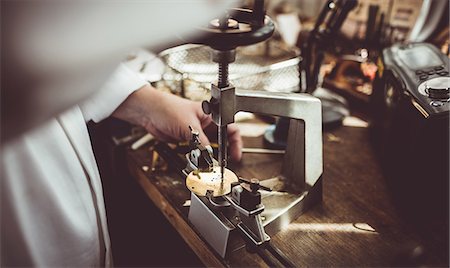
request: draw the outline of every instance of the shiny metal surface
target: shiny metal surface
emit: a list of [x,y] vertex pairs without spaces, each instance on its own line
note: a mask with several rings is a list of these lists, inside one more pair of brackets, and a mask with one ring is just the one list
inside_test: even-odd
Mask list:
[[287,227],[291,222],[308,209],[309,206],[320,201],[322,196],[322,190],[321,179],[319,179],[316,184],[307,191],[299,195],[294,193],[276,191],[272,192],[262,191],[262,203],[266,205],[261,214],[254,215],[250,217],[231,207],[221,208],[223,209],[213,208],[206,198],[196,196],[193,192],[191,195],[191,206],[189,210],[189,220],[201,235],[214,249],[220,256],[225,257],[228,252],[235,250],[243,246],[243,241],[238,239],[239,235],[236,228],[240,229],[241,234],[245,233],[254,244],[260,244],[270,240],[270,236],[274,235],[279,231]]
[[222,181],[224,177],[224,169],[227,165],[227,125],[218,128],[218,142],[219,147],[218,160],[220,166],[220,170]]
[[264,191],[262,193],[262,202],[265,206],[265,210],[261,214],[262,223],[267,234],[271,236],[284,229],[294,220],[298,218],[302,214],[311,206],[320,202],[322,198],[322,182],[320,177],[314,185],[307,190],[299,194],[286,191],[281,192],[277,191],[270,192]]
[[235,228],[235,226],[223,216],[214,214],[211,210],[198,196],[191,192],[191,205],[189,211],[188,220],[194,225],[197,230],[201,235],[209,244],[220,256],[225,257],[229,244],[231,233]]
[[302,189],[304,185],[313,186],[323,172],[322,145],[322,132],[321,105],[320,100],[308,94],[288,93],[281,93],[257,91],[236,90],[236,110],[251,112],[262,114],[274,115],[292,118],[288,136],[288,143],[285,156],[283,171],[286,178],[297,188]]
[[285,154],[285,150],[276,150],[272,149],[258,148],[248,148],[244,147],[243,149],[242,147],[242,153],[257,154]]

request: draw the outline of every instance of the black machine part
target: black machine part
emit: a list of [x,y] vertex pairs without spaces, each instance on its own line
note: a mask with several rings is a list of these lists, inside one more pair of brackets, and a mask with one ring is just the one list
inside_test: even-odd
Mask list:
[[450,81],[449,72],[450,60],[431,44],[420,43],[401,45],[395,45],[384,50],[379,63],[380,67],[373,85],[374,90],[371,99],[372,119],[370,125],[370,129],[375,150],[381,162],[387,183],[397,205],[402,213],[409,218],[411,223],[424,224],[433,218],[439,217],[448,220],[449,150],[449,112],[450,106],[448,92]]
[[[426,118],[431,117],[448,116],[450,109],[448,90],[450,78],[449,72],[450,68],[450,59],[439,51],[435,46],[425,43],[414,43],[402,45],[398,44],[384,50],[382,56],[383,67],[384,72],[378,76],[382,75],[383,85],[394,85],[400,95],[392,96],[391,92],[386,91],[385,99],[387,103],[392,103],[392,97],[400,98],[403,94],[405,98],[409,99],[416,109]],[[382,91],[378,89],[381,85],[376,85],[380,79],[373,86],[378,87],[375,96]],[[436,101],[439,101],[441,105],[436,105]],[[385,83],[390,81],[395,81],[392,83]]]
[[210,22],[208,26],[198,29],[204,33],[204,35],[201,39],[195,41],[195,43],[204,44],[216,50],[225,51],[232,50],[239,46],[245,46],[255,44],[268,39],[273,33],[275,29],[275,26],[273,22],[269,17],[265,15],[264,4],[264,0],[255,0],[254,3],[253,10],[235,8],[227,11],[222,18],[216,19]]

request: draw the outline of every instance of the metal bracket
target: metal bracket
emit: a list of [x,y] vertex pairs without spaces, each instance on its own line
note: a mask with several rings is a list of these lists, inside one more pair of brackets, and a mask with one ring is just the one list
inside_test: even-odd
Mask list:
[[211,99],[210,103],[212,107],[212,118],[216,125],[220,126],[224,126],[234,122],[234,116],[236,112],[235,97],[235,87],[230,84],[228,87],[220,88],[213,84],[211,84]]

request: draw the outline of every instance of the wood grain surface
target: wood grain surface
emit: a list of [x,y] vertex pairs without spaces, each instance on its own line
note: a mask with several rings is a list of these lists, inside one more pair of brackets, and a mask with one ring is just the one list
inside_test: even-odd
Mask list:
[[[403,218],[394,204],[369,139],[369,130],[364,127],[342,127],[323,133],[324,151],[323,201],[290,224],[288,228],[271,237],[272,244],[284,252],[296,266],[376,266],[381,267],[404,266],[448,266],[448,220],[430,219],[429,224],[418,227],[412,220]],[[152,170],[152,151],[148,146],[135,151],[129,150],[127,154],[129,169],[149,196],[206,266],[267,266],[258,255],[249,253],[243,248],[234,252],[224,261],[201,239],[187,221],[188,209],[186,203],[190,195],[184,184],[183,180],[170,170]],[[240,176],[247,178],[269,179],[281,173],[282,156],[265,154],[244,154],[241,164],[231,164],[230,169]],[[262,147],[262,137],[244,138],[244,146],[249,147]]]

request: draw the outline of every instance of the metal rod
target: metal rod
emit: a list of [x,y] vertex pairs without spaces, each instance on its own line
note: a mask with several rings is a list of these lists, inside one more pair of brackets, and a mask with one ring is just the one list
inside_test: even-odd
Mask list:
[[[219,122],[218,136],[219,150],[219,156],[218,154],[221,176],[222,181],[224,177],[224,169],[227,163],[227,125],[222,125],[222,122]],[[229,66],[227,62],[223,61],[218,61],[218,87],[221,89],[227,87],[229,84],[228,78],[229,72]]]
[[224,126],[220,126],[218,130],[218,135],[219,149],[218,160],[220,167],[221,174],[221,178],[223,179],[224,169],[226,167],[227,163],[227,127],[226,125]]
[[276,150],[272,149],[258,148],[242,148],[242,153],[250,153],[267,154],[285,154],[285,150]]

